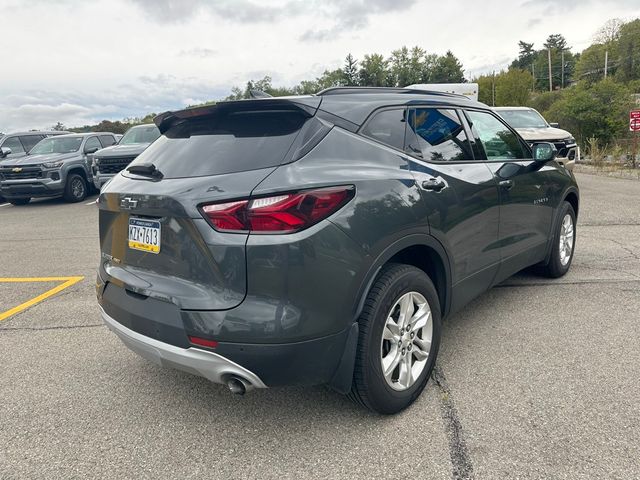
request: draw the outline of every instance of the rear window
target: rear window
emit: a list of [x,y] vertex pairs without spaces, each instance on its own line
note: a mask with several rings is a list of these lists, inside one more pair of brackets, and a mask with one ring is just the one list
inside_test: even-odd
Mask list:
[[307,117],[297,111],[268,110],[219,113],[205,117],[189,120],[172,127],[137,158],[131,165],[152,163],[166,178],[174,178],[215,175],[259,169],[279,165],[285,157]]

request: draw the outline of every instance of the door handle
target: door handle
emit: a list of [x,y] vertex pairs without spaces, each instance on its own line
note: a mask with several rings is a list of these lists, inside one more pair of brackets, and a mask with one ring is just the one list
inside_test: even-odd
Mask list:
[[514,184],[513,180],[504,180],[499,182],[499,186],[504,189],[506,190],[510,190],[514,185]]
[[441,179],[432,177],[424,181],[420,184],[424,190],[440,191],[447,186],[445,182]]

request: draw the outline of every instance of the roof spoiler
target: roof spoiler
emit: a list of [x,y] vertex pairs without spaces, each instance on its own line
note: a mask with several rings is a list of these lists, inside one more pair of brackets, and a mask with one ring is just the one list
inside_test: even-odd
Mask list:
[[233,101],[225,101],[214,104],[174,111],[169,111],[159,114],[154,118],[154,122],[163,135],[170,128],[180,122],[195,118],[208,116],[218,112],[246,111],[269,110],[274,109],[297,110],[309,117],[314,116],[322,100],[320,97],[312,96],[297,96],[293,97],[262,98]]

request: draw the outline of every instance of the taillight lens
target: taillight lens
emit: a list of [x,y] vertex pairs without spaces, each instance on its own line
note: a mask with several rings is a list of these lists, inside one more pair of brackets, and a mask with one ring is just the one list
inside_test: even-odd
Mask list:
[[355,190],[353,186],[340,186],[283,194],[267,197],[205,205],[201,209],[203,213],[209,220],[215,229],[221,231],[283,233],[289,233],[301,230],[310,226],[329,216],[343,206],[354,196]]

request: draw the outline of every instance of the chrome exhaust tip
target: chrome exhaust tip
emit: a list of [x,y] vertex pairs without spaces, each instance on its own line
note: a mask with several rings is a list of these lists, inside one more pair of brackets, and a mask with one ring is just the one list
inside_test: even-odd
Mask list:
[[238,395],[244,395],[247,390],[247,386],[246,381],[237,377],[233,376],[228,379],[226,383],[231,393]]

